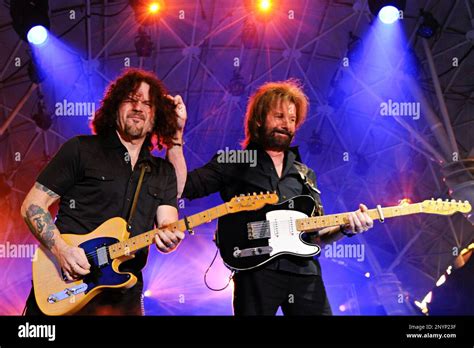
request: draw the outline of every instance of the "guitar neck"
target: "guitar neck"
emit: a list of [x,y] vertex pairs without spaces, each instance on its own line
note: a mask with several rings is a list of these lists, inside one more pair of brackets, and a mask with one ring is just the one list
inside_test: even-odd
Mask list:
[[[211,221],[227,214],[231,212],[226,203],[225,203],[218,206],[184,218],[166,226],[162,226],[161,228],[167,228],[172,231],[182,231],[191,230],[195,227]],[[128,255],[140,249],[148,246],[154,243],[154,237],[158,230],[159,229],[154,229],[138,235],[121,242],[119,242],[109,246],[109,253],[111,260],[119,257]]]
[[[297,229],[302,232],[308,232],[327,227],[336,226],[349,223],[349,213],[338,213],[340,214],[335,214],[299,219],[296,220]],[[412,204],[402,205],[397,206],[381,208],[383,219],[401,216],[422,213],[423,209],[421,203],[416,203]],[[374,220],[378,220],[381,218],[378,209],[371,209],[366,212]]]

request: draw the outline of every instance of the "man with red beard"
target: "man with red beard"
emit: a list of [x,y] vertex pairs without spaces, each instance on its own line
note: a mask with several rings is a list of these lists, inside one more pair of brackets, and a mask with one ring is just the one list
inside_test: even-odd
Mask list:
[[[302,164],[296,147],[290,147],[296,131],[305,122],[308,106],[308,100],[301,88],[294,80],[266,83],[250,97],[245,119],[245,139],[242,144],[246,150],[257,152],[257,165],[229,163],[222,163],[217,155],[207,164],[188,173],[182,150],[182,137],[185,121],[184,117],[178,118],[179,128],[174,140],[175,145],[168,149],[168,158],[175,166],[178,182],[178,196],[181,191],[182,197],[193,199],[219,192],[223,200],[227,201],[236,195],[265,191],[276,191],[281,202],[299,195],[310,195],[316,200],[320,213],[323,213],[314,171]],[[234,293],[233,306],[235,315],[275,315],[280,306],[285,315],[331,315],[331,309],[327,298],[322,278],[320,265],[317,259],[285,255],[277,258],[255,269],[237,272],[234,277]],[[326,228],[317,232],[312,241],[320,243],[330,243],[343,237],[365,231],[373,226],[373,222],[366,212],[368,208],[361,203],[359,210],[350,214],[349,223],[344,226]],[[305,168],[308,181],[305,183],[298,168]],[[311,183],[311,190],[306,183]]]

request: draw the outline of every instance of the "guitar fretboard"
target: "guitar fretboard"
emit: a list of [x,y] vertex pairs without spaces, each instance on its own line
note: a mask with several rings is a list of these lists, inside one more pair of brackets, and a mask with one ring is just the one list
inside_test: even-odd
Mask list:
[[[302,232],[308,232],[319,229],[332,226],[336,226],[349,223],[348,217],[349,213],[339,213],[341,214],[336,214],[313,217],[308,218],[296,219],[296,225],[297,229]],[[422,213],[423,211],[421,203],[380,208],[383,214],[383,219],[388,218],[413,214]],[[377,209],[369,209],[367,212],[370,217],[374,220],[378,220],[380,217],[379,213]]]
[[[232,212],[232,207],[225,203],[218,206],[184,218],[166,226],[161,226],[167,228],[172,231],[181,231],[192,230],[193,228]],[[149,231],[128,239],[127,240],[110,245],[108,249],[111,260],[112,259],[128,255],[140,249],[148,246],[154,243],[154,237],[158,229],[154,229]]]

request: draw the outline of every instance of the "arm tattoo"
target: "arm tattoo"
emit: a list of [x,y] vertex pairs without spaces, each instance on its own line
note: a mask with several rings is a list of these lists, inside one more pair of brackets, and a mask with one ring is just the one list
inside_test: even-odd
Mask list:
[[26,213],[25,221],[32,232],[49,250],[55,245],[54,236],[54,231],[56,227],[53,222],[52,218],[49,212],[38,206],[33,204],[28,206]]
[[60,196],[54,192],[43,185],[37,182],[35,182],[35,188],[36,188],[42,191],[47,193],[50,197],[57,198],[61,197]]

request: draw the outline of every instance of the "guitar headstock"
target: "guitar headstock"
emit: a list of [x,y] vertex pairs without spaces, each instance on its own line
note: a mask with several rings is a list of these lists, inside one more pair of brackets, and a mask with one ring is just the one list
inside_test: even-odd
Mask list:
[[443,215],[451,215],[457,212],[465,213],[469,213],[471,210],[471,205],[467,200],[463,202],[462,201],[450,200],[452,201],[446,200],[444,201],[440,199],[436,200],[432,199],[430,200],[426,200],[421,203],[422,209],[424,213],[436,214]]
[[267,204],[273,204],[277,203],[279,199],[277,194],[268,192],[263,194],[262,191],[259,195],[255,193],[246,195],[236,196],[226,203],[228,209],[234,212],[242,211],[246,211],[257,210],[263,207]]

